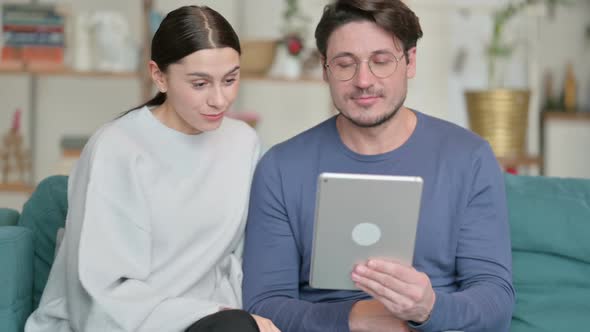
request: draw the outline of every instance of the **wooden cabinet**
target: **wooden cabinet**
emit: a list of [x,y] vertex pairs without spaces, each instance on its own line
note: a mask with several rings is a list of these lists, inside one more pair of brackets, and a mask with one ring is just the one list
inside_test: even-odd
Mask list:
[[540,150],[543,157],[542,170],[542,174],[548,176],[569,177],[590,178],[590,112],[568,112],[552,110],[542,112],[541,119],[541,131]]

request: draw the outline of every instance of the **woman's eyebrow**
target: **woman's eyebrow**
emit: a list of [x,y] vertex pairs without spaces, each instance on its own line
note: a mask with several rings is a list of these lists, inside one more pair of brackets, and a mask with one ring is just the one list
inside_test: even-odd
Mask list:
[[[193,72],[186,74],[189,76],[197,76],[205,78],[211,78],[213,77],[209,74],[204,72]],[[240,66],[235,66],[234,68],[227,72],[224,76],[230,75],[240,69]]]

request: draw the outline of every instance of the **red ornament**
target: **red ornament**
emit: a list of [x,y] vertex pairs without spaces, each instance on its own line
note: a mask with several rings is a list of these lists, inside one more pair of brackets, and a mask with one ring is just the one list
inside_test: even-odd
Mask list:
[[514,167],[507,167],[505,171],[510,174],[515,175],[519,174],[518,173],[518,169]]
[[287,37],[286,41],[287,47],[289,54],[296,56],[297,55],[302,51],[303,47],[303,45],[301,39],[295,36],[289,36],[291,37]]

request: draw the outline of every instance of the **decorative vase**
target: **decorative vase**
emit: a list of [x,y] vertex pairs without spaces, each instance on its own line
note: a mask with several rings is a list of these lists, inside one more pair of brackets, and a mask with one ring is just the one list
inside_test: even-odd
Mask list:
[[301,76],[302,68],[302,64],[299,58],[294,56],[288,55],[285,61],[284,68],[284,74],[285,78],[292,79],[296,79],[300,77]]
[[465,93],[467,104],[469,123],[470,129],[485,139],[489,142],[496,156],[501,157],[514,157],[526,155],[526,150],[525,146],[528,126],[528,115],[530,92],[526,90],[494,89],[495,90],[469,91]]
[[300,77],[302,72],[302,63],[299,57],[295,56],[289,54],[288,51],[284,45],[279,45],[275,59],[269,76],[275,77],[291,79],[296,79]]

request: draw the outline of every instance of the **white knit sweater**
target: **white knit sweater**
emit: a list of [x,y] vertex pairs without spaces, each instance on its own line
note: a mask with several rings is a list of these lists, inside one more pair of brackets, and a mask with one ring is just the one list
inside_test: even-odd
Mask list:
[[241,252],[251,178],[259,153],[259,143],[255,132],[244,123],[226,117],[218,130],[194,135],[187,135],[166,127],[146,107],[103,126],[89,141],[69,180],[68,197],[69,205],[64,242],[59,250],[39,307],[27,321],[26,331],[182,331],[199,319],[224,307],[241,307]]

